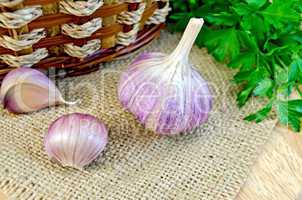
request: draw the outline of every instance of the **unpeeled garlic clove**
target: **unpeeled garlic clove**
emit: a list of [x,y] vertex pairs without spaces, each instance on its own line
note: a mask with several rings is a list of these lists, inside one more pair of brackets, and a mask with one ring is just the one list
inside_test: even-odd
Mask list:
[[66,102],[63,98],[60,92],[54,83],[45,75],[41,72],[37,70],[29,68],[19,68],[14,70],[13,70],[6,75],[3,81],[1,86],[0,97],[1,101],[5,108],[11,112],[16,113],[27,113],[39,110],[47,107],[56,105],[61,104],[74,104],[74,102]]
[[106,128],[103,123],[93,116],[85,114],[77,113],[65,115],[59,118],[54,122],[50,126],[47,134],[44,139],[44,144],[47,155],[52,159],[60,163],[65,166],[81,169],[85,166],[92,162],[104,149],[108,141],[108,133]]

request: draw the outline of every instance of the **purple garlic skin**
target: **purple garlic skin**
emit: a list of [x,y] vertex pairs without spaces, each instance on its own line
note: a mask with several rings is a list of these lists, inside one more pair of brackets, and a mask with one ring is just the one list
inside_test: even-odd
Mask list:
[[66,102],[63,98],[60,92],[56,86],[46,75],[39,71],[34,69],[28,68],[20,68],[13,70],[6,75],[1,85],[0,99],[4,107],[9,111],[15,113],[28,113],[32,112],[51,106],[61,104],[74,104],[71,102]]
[[172,135],[190,131],[207,121],[210,112],[212,108],[212,97],[207,82],[203,79],[199,73],[190,63],[188,57],[190,50],[198,34],[203,22],[201,19],[191,19],[182,39],[177,47],[171,55],[156,52],[144,53],[137,57],[122,75],[119,82],[118,93],[119,100],[124,107],[136,116],[137,119],[148,129],[152,130],[157,133],[165,135]]
[[63,116],[54,121],[50,126],[48,132],[44,138],[44,144],[47,155],[52,159],[60,163],[65,166],[81,169],[96,159],[99,154],[103,151],[105,147],[108,142],[108,132],[103,122],[102,122],[93,116],[87,114],[75,113],[71,113]]

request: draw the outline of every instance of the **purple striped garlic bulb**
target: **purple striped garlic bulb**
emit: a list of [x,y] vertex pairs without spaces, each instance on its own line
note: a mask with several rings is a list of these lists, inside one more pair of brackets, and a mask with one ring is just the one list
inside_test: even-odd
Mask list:
[[172,135],[189,131],[197,127],[207,121],[209,113],[212,107],[212,97],[207,83],[189,62],[189,53],[200,30],[203,24],[203,19],[192,18],[190,21],[184,33],[182,38],[177,47],[170,55],[156,52],[152,53],[144,53],[137,57],[125,72],[121,76],[118,89],[118,94],[119,100],[124,107],[135,115],[138,120],[148,129],[152,130],[157,133],[165,135]]
[[36,111],[47,107],[56,105],[61,104],[73,104],[76,102],[68,102],[64,100],[59,90],[56,86],[46,75],[39,71],[34,69],[28,68],[19,68],[14,70],[13,70],[6,75],[2,83],[1,88],[0,95],[0,99],[4,107],[9,111],[15,113],[28,113]]
[[47,155],[53,160],[60,163],[65,166],[81,169],[96,159],[99,154],[103,151],[108,141],[108,133],[104,123],[103,123],[93,116],[86,114],[76,113],[68,114],[61,117],[54,121],[49,128],[48,132],[44,138],[44,144]]

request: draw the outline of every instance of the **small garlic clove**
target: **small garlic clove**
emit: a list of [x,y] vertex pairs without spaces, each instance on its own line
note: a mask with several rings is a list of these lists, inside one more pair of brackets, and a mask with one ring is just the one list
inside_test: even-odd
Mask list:
[[108,133],[106,128],[104,124],[96,118],[90,115],[78,113],[74,113],[72,114],[64,115],[52,123],[44,139],[44,144],[47,155],[51,158],[65,166],[81,169],[96,159],[99,154],[103,151],[108,141]]
[[60,92],[53,82],[45,75],[41,72],[37,70],[28,68],[20,68],[13,70],[7,74],[3,81],[1,86],[0,97],[1,101],[6,109],[14,113],[27,113],[36,111],[47,107],[56,105],[61,104],[73,104],[73,102],[66,102],[63,98]]
[[189,53],[200,30],[203,24],[203,20],[195,18],[191,19],[179,44],[169,56],[159,52],[143,53],[132,62],[127,70],[122,75],[119,82],[118,91],[119,100],[124,107],[136,116],[137,119],[148,129],[152,130],[157,133],[165,135],[172,135],[190,131],[208,120],[209,113],[212,108],[212,96],[207,83],[189,62]]

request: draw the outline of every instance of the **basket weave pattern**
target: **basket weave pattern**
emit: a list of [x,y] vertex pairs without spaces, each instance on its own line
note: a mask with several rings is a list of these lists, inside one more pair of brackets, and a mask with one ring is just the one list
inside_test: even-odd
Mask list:
[[159,32],[162,27],[169,10],[169,4],[168,0],[87,0],[83,1],[63,0],[0,0],[0,80],[11,70],[18,67],[31,67],[43,69],[48,69],[51,67],[56,69],[57,75],[62,76],[83,74],[95,70],[100,62],[108,61],[120,56],[127,54],[152,40]]

